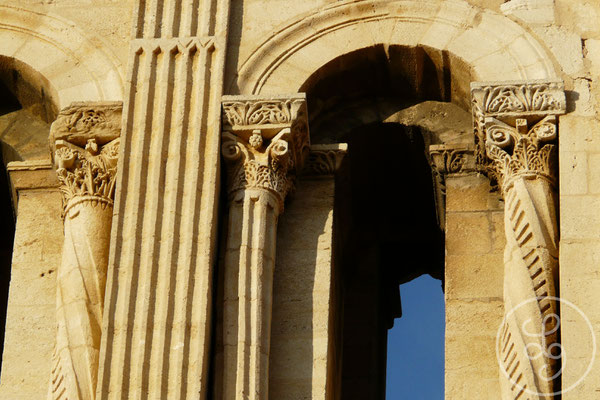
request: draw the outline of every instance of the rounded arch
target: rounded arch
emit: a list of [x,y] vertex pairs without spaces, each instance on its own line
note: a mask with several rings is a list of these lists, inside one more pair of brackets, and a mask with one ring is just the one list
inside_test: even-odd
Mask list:
[[59,110],[76,101],[92,101],[123,100],[123,78],[121,74],[122,66],[118,59],[106,50],[106,46],[99,39],[88,36],[72,22],[50,14],[35,11],[19,6],[0,5],[0,55],[27,65],[45,78],[49,84],[49,94]]
[[475,7],[463,1],[425,2],[420,0],[368,1],[352,0],[326,6],[286,24],[267,38],[242,64],[230,90],[242,93],[285,93],[299,90],[312,73],[336,57],[357,50],[382,44],[411,47],[424,46],[446,52],[463,61],[468,67],[468,79],[462,80],[487,81],[524,79],[549,79],[559,77],[545,49],[526,31],[516,23],[505,17],[484,9]]

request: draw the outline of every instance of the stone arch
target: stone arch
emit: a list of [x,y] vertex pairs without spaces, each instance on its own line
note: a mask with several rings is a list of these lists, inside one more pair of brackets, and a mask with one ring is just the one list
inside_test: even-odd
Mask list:
[[100,39],[87,35],[72,22],[51,14],[37,12],[20,6],[0,5],[0,56],[16,60],[27,65],[32,69],[40,73],[49,83],[49,95],[56,104],[57,108],[61,109],[76,101],[94,101],[121,100],[123,95],[123,86],[122,67],[120,61],[108,51]]
[[464,80],[481,81],[548,79],[559,77],[546,50],[521,26],[507,18],[487,10],[477,8],[463,1],[425,2],[414,0],[383,1],[379,0],[360,1],[353,0],[328,5],[291,22],[271,34],[240,66],[236,80],[239,93],[285,93],[297,91],[313,72],[340,55],[379,44],[385,44],[412,47],[425,46],[447,52],[460,59],[469,66],[471,76]]

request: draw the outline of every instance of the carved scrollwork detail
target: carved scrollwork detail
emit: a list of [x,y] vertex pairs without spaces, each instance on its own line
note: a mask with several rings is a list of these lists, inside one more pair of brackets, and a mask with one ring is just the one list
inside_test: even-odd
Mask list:
[[103,207],[112,206],[115,187],[116,168],[118,159],[122,106],[121,102],[100,102],[96,103],[74,103],[61,111],[56,120],[52,125],[50,135],[50,145],[63,199],[63,209],[65,213],[74,205],[81,201],[91,201],[93,205],[97,204]]
[[240,190],[249,189],[265,189],[276,195],[282,207],[285,198],[293,186],[294,177],[290,174],[292,165],[290,154],[289,144],[286,139],[289,135],[289,130],[283,130],[277,137],[273,139],[264,151],[257,152],[248,144],[241,141],[239,137],[227,132],[223,132],[222,154],[228,165],[228,192],[232,194]]
[[489,168],[493,170],[494,174],[503,190],[508,190],[514,179],[520,176],[527,178],[539,177],[549,181],[553,186],[556,181],[556,147],[551,142],[556,139],[556,116],[548,116],[530,129],[527,128],[527,121],[519,118],[515,129],[499,121],[489,118],[486,123],[488,135],[486,143],[486,153],[491,162]]
[[473,169],[472,164],[473,148],[468,146],[464,146],[455,147],[444,145],[432,145],[429,149],[432,169],[434,173],[443,176],[454,173],[467,172]]
[[566,107],[565,100],[564,91],[562,82],[521,82],[517,83],[483,84],[477,84],[472,85],[472,91],[474,100],[484,114],[489,115],[497,115],[515,113],[522,115],[526,113],[551,112],[563,113]]
[[472,146],[455,146],[440,144],[442,145],[432,145],[429,147],[430,161],[435,190],[438,222],[442,231],[445,229],[446,179],[446,175],[453,174],[466,173],[475,171],[475,163],[474,150]]
[[[548,122],[541,124],[535,124],[548,116],[556,116],[564,113],[566,109],[566,103],[563,83],[556,81],[534,81],[532,82],[481,83],[472,83],[471,88],[473,102],[472,106],[476,151],[476,162],[478,170],[487,174],[492,181],[499,181],[503,178],[498,175],[497,162],[490,159],[487,148],[490,143],[503,149],[515,147],[528,148],[523,144],[518,145],[516,136],[512,133],[518,124],[534,125],[536,140],[552,141],[556,136],[556,125]],[[494,150],[492,154],[498,153]]]
[[60,112],[56,120],[52,125],[51,136],[51,144],[57,140],[65,140],[81,147],[85,146],[89,138],[95,138],[98,145],[102,146],[120,136],[122,111],[122,104],[119,102],[99,102],[97,103],[74,103]]
[[309,138],[305,95],[299,94],[295,96],[264,98],[237,96],[224,96],[222,105],[224,131],[222,137],[222,154],[228,165],[228,190],[230,194],[245,189],[265,189],[276,195],[282,208],[286,196],[293,189],[295,173],[302,168],[308,151]]
[[116,170],[118,158],[118,149],[120,140],[116,139],[100,148],[95,139],[89,139],[85,149],[63,140],[58,140],[55,145],[54,157],[58,179],[61,184],[60,188],[63,199],[64,213],[76,203],[85,199],[92,200],[94,204],[98,204],[103,207],[112,206],[114,197]]

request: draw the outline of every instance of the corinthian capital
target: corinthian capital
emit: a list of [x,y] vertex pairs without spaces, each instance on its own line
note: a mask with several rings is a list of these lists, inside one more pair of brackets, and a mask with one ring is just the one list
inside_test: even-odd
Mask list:
[[563,83],[556,81],[529,81],[527,82],[472,83],[471,88],[476,147],[477,165],[480,170],[484,171],[506,191],[516,177],[535,178],[545,179],[554,185],[556,178],[555,157],[555,144],[557,137],[557,127],[556,116],[565,113],[566,105]]
[[309,139],[305,97],[302,93],[290,96],[281,96],[268,98],[253,96],[223,96],[223,117],[222,153],[228,165],[228,192],[232,194],[243,189],[256,188],[270,191],[275,195],[282,206],[287,194],[293,186],[296,174],[302,167],[309,150]]
[[52,150],[52,155],[63,197],[63,204],[65,213],[74,205],[84,201],[90,201],[94,204],[103,207],[112,206],[113,202],[118,157],[122,107],[120,102],[108,103],[75,103],[61,111],[56,121],[52,124],[50,136],[50,146]]

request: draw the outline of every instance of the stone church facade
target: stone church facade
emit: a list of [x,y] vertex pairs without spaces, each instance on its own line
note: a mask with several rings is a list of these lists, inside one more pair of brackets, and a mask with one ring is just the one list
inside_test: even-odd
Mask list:
[[1,0],[0,7],[0,137],[2,161],[0,322],[4,325],[0,385],[0,399],[105,400],[128,399],[384,399],[387,331],[401,314],[399,285],[426,273],[442,281],[446,303],[445,399],[596,400],[600,391],[597,339],[600,329],[600,137],[600,3],[589,0],[315,0],[300,1],[226,0]]

